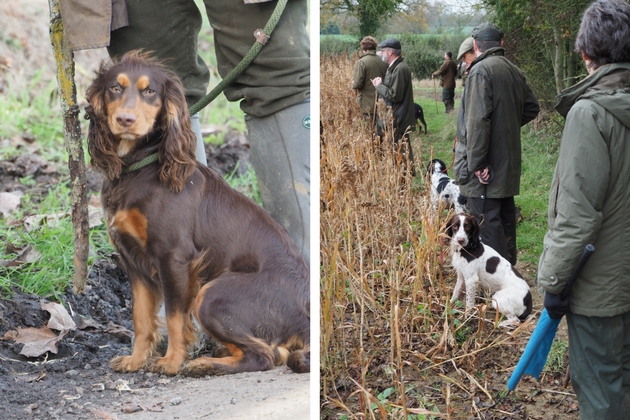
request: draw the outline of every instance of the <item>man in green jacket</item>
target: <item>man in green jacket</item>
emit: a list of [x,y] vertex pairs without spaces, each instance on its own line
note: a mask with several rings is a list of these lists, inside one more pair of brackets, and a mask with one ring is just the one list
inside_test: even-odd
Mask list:
[[357,90],[357,100],[364,116],[371,118],[374,112],[375,105],[376,91],[374,86],[371,81],[377,77],[384,78],[387,70],[387,64],[381,58],[376,55],[376,50],[377,44],[375,38],[366,35],[360,43],[362,52],[360,59],[355,63],[352,85],[352,89]]
[[387,106],[392,108],[394,120],[393,124],[394,132],[394,141],[397,146],[402,138],[407,148],[408,161],[411,168],[412,177],[415,173],[413,155],[409,133],[415,130],[416,122],[414,109],[414,105],[412,81],[412,75],[410,69],[402,56],[401,45],[397,39],[387,39],[377,46],[381,48],[382,60],[388,64],[388,68],[384,80],[379,77],[372,80],[377,92],[384,100]]
[[[584,80],[561,92],[556,101],[556,109],[566,120],[549,197],[548,230],[544,239],[544,249],[538,266],[537,285],[545,296],[544,303],[550,317],[558,319],[566,313],[569,337],[569,360],[572,385],[577,395],[581,419],[628,419],[630,411],[630,261],[628,254],[630,223],[630,93],[630,4],[620,0],[600,0],[593,3],[584,14],[574,47],[582,56],[589,74]],[[587,244],[594,244],[595,251],[575,281],[568,298],[563,300],[560,295]]]
[[504,57],[502,45],[503,32],[493,24],[483,24],[474,29],[472,35],[476,58],[470,66],[458,122],[454,169],[455,179],[467,201],[468,210],[480,221],[480,235],[483,242],[493,248],[512,264],[516,264],[516,208],[513,196],[519,195],[521,168],[521,145],[520,132],[521,126],[534,119],[539,114],[539,105],[522,72]]
[[450,113],[454,108],[454,93],[456,85],[457,67],[456,63],[452,59],[452,52],[448,51],[444,53],[444,61],[441,66],[440,69],[432,74],[432,79],[440,75],[440,85],[442,88],[442,100],[445,105],[446,113]]

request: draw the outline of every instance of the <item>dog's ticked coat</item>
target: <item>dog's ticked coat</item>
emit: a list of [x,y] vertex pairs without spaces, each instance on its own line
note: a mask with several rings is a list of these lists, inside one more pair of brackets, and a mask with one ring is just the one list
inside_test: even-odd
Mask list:
[[431,175],[431,201],[434,209],[437,209],[440,201],[443,201],[449,207],[454,207],[456,213],[462,213],[467,211],[466,204],[467,200],[460,192],[459,186],[447,174],[447,168],[445,163],[439,159],[434,159],[427,165],[427,173]]
[[492,298],[492,304],[494,308],[506,316],[506,325],[517,323],[526,319],[532,311],[532,298],[529,286],[514,267],[504,258],[499,255],[494,249],[482,243],[479,236],[479,225],[474,217],[466,214],[457,214],[452,217],[448,223],[446,232],[451,241],[452,259],[452,264],[457,273],[457,281],[452,295],[451,303],[455,302],[461,295],[465,285],[466,293],[466,310],[472,309],[475,305],[475,300],[479,287],[486,288],[495,292]]
[[[86,109],[90,122],[88,145],[93,164],[103,171],[102,203],[109,236],[120,255],[121,265],[128,273],[133,297],[134,347],[131,355],[115,357],[110,363],[115,371],[136,371],[142,368],[168,374],[208,375],[271,369],[275,365],[285,363],[296,372],[310,371],[309,332],[309,273],[300,252],[284,229],[253,201],[232,189],[218,174],[194,160],[196,137],[192,130],[182,86],[176,76],[146,54],[132,51],[110,66],[102,65],[86,95],[90,104]],[[188,362],[188,348],[196,337],[192,314],[207,334],[225,345],[231,355],[219,358],[202,357]],[[165,306],[169,348],[163,357],[155,358],[160,340],[158,312],[163,302]]]

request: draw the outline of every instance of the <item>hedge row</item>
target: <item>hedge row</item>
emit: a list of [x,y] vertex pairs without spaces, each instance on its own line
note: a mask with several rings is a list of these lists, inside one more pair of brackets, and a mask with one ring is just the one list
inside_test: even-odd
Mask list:
[[[461,43],[466,37],[462,35],[443,35],[421,34],[406,34],[404,35],[388,35],[382,39],[391,38],[396,38],[400,40],[402,47],[403,54],[412,71],[414,78],[419,79],[431,78],[431,73],[437,70],[443,62],[443,56],[445,51],[451,51],[455,60]],[[349,35],[320,35],[320,54],[325,55],[334,55],[345,54],[350,57],[359,51],[360,47],[360,39]]]

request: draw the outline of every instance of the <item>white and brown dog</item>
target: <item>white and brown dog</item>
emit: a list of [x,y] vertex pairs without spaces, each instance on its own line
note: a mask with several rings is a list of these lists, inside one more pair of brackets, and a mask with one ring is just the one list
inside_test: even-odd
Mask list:
[[496,251],[487,245],[483,244],[479,236],[479,224],[473,216],[461,213],[453,216],[448,223],[446,233],[451,240],[452,258],[452,264],[457,273],[457,280],[451,300],[452,304],[461,296],[464,285],[466,289],[466,310],[473,309],[478,287],[487,288],[495,292],[492,298],[492,304],[495,309],[505,315],[507,319],[501,325],[505,326],[517,324],[525,320],[532,311],[532,296],[528,284],[511,264]]
[[448,207],[454,207],[456,213],[467,212],[466,203],[466,198],[460,192],[459,186],[447,174],[447,168],[445,163],[439,159],[434,159],[427,165],[427,173],[431,175],[431,200],[434,209],[437,209],[440,201],[445,202]]

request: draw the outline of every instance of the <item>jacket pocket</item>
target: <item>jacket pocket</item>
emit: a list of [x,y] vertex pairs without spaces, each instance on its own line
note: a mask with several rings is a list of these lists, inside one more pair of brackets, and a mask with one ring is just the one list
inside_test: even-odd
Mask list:
[[557,213],[557,207],[559,188],[559,180],[555,173],[554,173],[550,190],[549,207],[549,215],[552,220],[556,219]]
[[466,152],[466,147],[460,143],[456,141],[455,150],[454,176],[455,181],[458,185],[462,185],[467,183],[471,178],[468,172],[468,166]]

